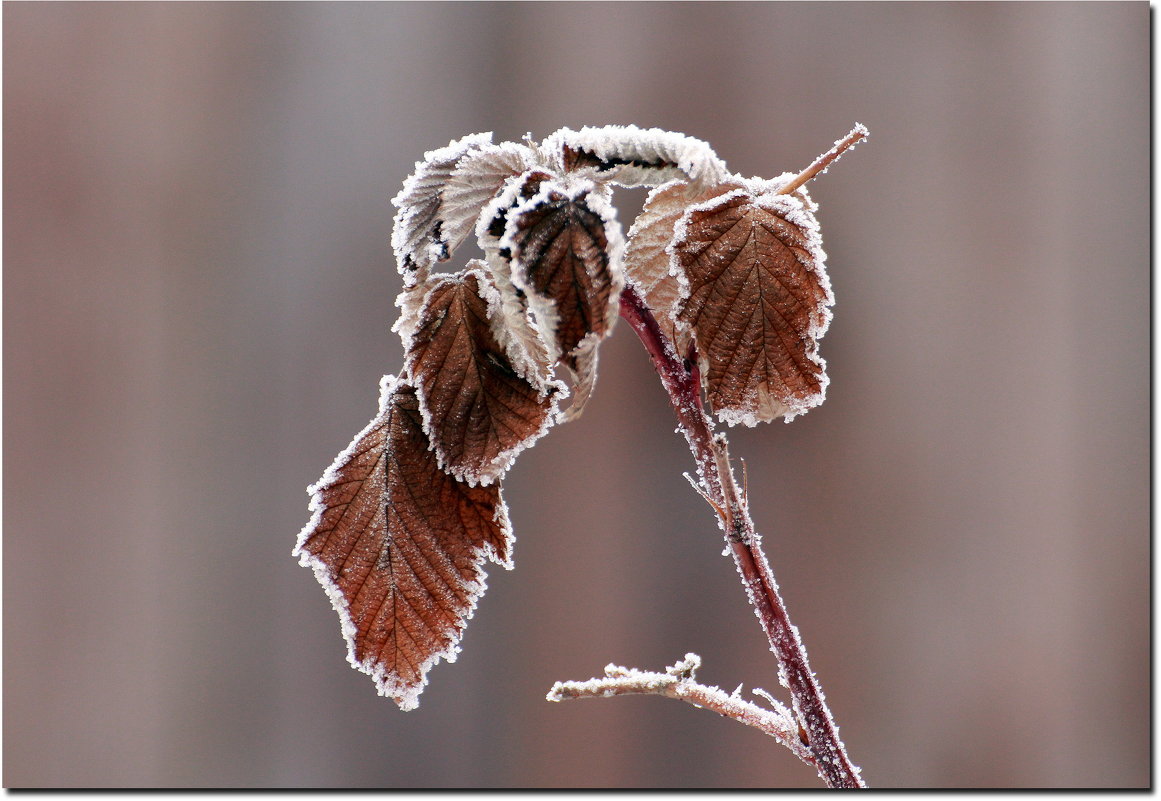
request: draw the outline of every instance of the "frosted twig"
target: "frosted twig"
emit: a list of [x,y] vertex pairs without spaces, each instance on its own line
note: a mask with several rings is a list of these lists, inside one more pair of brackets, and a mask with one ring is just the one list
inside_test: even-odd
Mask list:
[[820,173],[823,172],[847,150],[869,135],[867,128],[857,122],[853,129],[843,138],[835,142],[834,146],[825,153],[821,155],[789,183],[778,190],[778,194],[789,194],[796,190]]
[[597,698],[624,695],[657,695],[681,700],[696,707],[708,709],[757,729],[774,738],[805,763],[814,766],[814,759],[798,734],[798,728],[790,710],[763,691],[755,689],[754,693],[766,699],[772,708],[768,709],[742,699],[738,692],[729,695],[716,686],[706,686],[695,682],[695,673],[701,661],[697,654],[687,653],[684,659],[667,668],[665,673],[649,672],[610,664],[605,669],[605,676],[584,681],[556,682],[547,695],[547,700],[556,702],[579,698]]

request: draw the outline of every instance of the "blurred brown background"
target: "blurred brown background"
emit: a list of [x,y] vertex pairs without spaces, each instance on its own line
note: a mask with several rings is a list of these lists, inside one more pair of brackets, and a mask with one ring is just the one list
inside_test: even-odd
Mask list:
[[[543,697],[553,680],[593,676],[609,661],[659,670],[690,650],[703,655],[705,682],[784,692],[708,509],[680,476],[693,465],[642,349],[624,324],[604,347],[598,392],[581,421],[557,429],[518,461],[505,486],[518,539],[514,572],[495,569],[456,663],[437,666],[418,711],[403,714],[346,664],[337,619],[315,578],[289,555],[307,513],[306,489],[376,410],[378,378],[401,367],[392,303],[400,286],[389,245],[392,196],[423,153],[467,133],[491,129],[499,140],[612,121],[669,128],[708,140],[735,171],[766,176],[801,168],[859,120],[873,137],[814,184],[838,306],[822,350],[832,379],[827,404],[791,424],[731,431],[734,454],[746,460],[756,522],[852,756],[874,787],[1141,786],[1149,781],[1149,11],[1146,4],[58,4],[4,3],[4,784],[8,786],[319,787],[818,787],[814,773],[760,734],[707,712],[652,697],[550,704]],[[643,195],[624,193],[626,227]]]

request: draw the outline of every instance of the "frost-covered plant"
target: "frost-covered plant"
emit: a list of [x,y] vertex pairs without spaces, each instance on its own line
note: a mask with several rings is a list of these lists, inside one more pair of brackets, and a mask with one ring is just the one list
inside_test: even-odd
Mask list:
[[[579,416],[595,385],[599,345],[622,316],[640,337],[659,373],[698,466],[695,487],[715,510],[748,594],[780,664],[779,679],[791,692],[793,712],[769,698],[773,712],[693,682],[694,654],[662,675],[611,667],[606,679],[554,686],[550,699],[651,691],[710,706],[777,737],[833,786],[861,786],[786,612],[730,465],[725,435],[715,433],[706,406],[729,426],[795,418],[823,401],[828,380],[817,343],[829,324],[833,300],[813,202],[803,185],[868,133],[860,125],[801,173],[762,179],[733,175],[705,141],[657,129],[611,126],[558,131],[542,141],[492,143],[490,134],[473,134],[426,154],[397,197],[392,242],[404,284],[396,326],[406,353],[401,375],[382,378],[378,413],[310,489],[312,517],[300,534],[293,554],[313,570],[339,614],[350,661],[403,709],[415,708],[434,663],[455,658],[464,628],[485,588],[485,559],[511,569],[513,537],[500,481],[518,455],[556,424]],[[639,217],[624,237],[611,201],[612,187],[653,186]],[[452,274],[431,272],[474,233],[484,256]]]

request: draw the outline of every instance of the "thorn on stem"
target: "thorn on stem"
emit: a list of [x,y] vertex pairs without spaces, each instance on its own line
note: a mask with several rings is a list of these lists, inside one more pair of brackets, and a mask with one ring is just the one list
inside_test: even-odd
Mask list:
[[683,473],[683,475],[697,493],[712,507],[722,521],[724,526],[728,527],[729,518],[721,506],[714,501],[698,484],[688,473]]

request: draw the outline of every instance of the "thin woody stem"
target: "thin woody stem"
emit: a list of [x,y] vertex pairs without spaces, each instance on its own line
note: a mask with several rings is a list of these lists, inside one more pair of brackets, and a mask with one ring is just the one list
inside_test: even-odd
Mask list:
[[855,127],[842,139],[836,141],[833,147],[825,153],[821,155],[789,183],[779,189],[777,194],[789,194],[796,190],[825,170],[847,150],[869,135],[867,127],[856,123]]
[[681,429],[698,465],[702,487],[720,519],[727,543],[742,578],[743,585],[782,669],[781,678],[790,691],[794,714],[820,777],[832,788],[865,788],[857,768],[850,762],[795,628],[791,624],[743,496],[733,476],[724,434],[713,434],[713,423],[702,408],[700,381],[692,359],[681,360],[635,287],[627,286],[620,297],[621,315],[638,335],[649,354],[669,396]]

